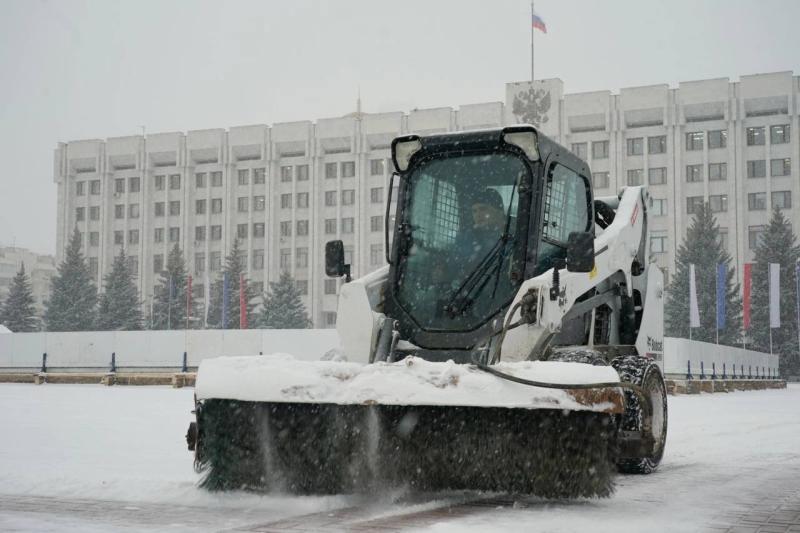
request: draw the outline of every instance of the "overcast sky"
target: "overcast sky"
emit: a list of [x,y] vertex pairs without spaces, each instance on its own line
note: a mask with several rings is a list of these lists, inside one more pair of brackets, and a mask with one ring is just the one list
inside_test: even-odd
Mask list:
[[[56,226],[56,186],[53,182],[53,150],[59,141],[137,134],[145,124],[148,132],[174,131],[333,117],[353,111],[359,85],[366,113],[504,100],[504,84],[530,77],[530,3],[526,0],[341,0],[337,1],[39,0],[0,0],[0,244],[12,244],[54,254]],[[568,93],[700,79],[789,70],[800,75],[800,1],[794,0],[608,0],[536,0],[536,10],[548,26],[548,35],[536,34],[536,78],[561,77]]]

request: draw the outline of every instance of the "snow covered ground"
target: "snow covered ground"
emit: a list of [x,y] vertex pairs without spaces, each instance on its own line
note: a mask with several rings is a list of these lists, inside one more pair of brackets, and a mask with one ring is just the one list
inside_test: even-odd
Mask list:
[[[323,516],[341,508],[365,506],[365,496],[307,497],[208,494],[196,488],[190,452],[185,448],[184,433],[191,418],[192,390],[155,387],[122,387],[0,384],[0,530],[47,531],[86,531],[129,530],[202,531],[238,528],[314,513]],[[666,456],[656,475],[619,477],[617,493],[610,499],[573,502],[548,502],[521,497],[515,505],[438,518],[422,524],[409,521],[406,525],[436,532],[504,530],[509,531],[695,531],[710,523],[714,518],[755,499],[800,489],[800,385],[792,385],[786,390],[669,397],[670,425]],[[464,495],[384,495],[369,495],[369,513],[374,517],[424,510]]]

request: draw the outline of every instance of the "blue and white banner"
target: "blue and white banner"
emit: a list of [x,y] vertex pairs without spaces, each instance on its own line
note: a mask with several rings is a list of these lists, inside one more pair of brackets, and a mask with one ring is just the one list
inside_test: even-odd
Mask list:
[[689,264],[689,300],[690,328],[700,327],[700,321],[696,290],[695,273],[695,264]]
[[780,317],[780,264],[776,263],[769,263],[769,310],[770,328],[780,328],[781,324]]

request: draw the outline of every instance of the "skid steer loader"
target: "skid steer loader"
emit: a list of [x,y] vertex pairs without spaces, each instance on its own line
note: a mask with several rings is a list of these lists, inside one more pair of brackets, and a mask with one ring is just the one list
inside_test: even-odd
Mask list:
[[201,362],[196,383],[196,419],[186,436],[204,487],[213,490],[237,489],[318,493],[369,491],[381,487],[406,487],[416,490],[488,490],[562,498],[609,496],[613,491],[614,472],[651,473],[663,457],[667,428],[666,391],[661,369],[663,338],[663,276],[647,255],[649,195],[644,187],[626,187],[617,197],[593,198],[587,164],[527,124],[500,129],[397,138],[392,142],[393,173],[388,191],[397,179],[396,216],[391,224],[392,192],[386,206],[385,246],[387,266],[352,281],[341,241],[326,243],[326,274],[346,278],[339,295],[337,328],[343,356],[317,362],[296,361],[287,356],[218,358]]

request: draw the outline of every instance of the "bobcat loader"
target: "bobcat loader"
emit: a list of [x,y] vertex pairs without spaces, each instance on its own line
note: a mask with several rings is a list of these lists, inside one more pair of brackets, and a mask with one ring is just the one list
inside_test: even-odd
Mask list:
[[664,452],[667,428],[667,400],[662,370],[663,322],[663,275],[648,256],[648,193],[644,187],[627,187],[616,197],[593,198],[588,165],[528,124],[499,129],[395,138],[391,148],[395,170],[386,209],[385,244],[387,266],[352,281],[341,241],[326,244],[326,274],[347,279],[340,289],[337,326],[342,352],[322,362],[299,362],[288,356],[224,357],[201,362],[196,383],[196,419],[186,436],[204,487],[213,490],[236,489],[330,494],[398,487],[424,491],[447,490],[503,491],[559,498],[604,497],[613,493],[615,472],[650,473],[656,469]]

